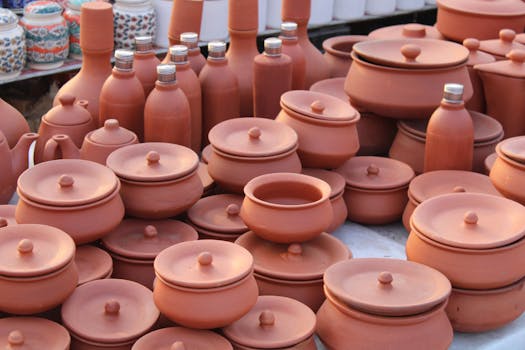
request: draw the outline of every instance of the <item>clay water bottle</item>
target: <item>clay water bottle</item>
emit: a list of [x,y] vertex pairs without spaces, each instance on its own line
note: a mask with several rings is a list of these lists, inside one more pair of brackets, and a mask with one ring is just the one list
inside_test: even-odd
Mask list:
[[292,90],[305,90],[305,84],[306,62],[304,55],[304,51],[298,42],[297,31],[297,24],[294,22],[285,22],[281,24],[281,34],[279,37],[282,41],[282,53],[288,55],[292,60]]
[[209,143],[208,138],[208,134],[212,127],[225,120],[240,117],[240,99],[239,88],[236,76],[228,65],[228,61],[225,56],[226,46],[225,42],[213,41],[208,44],[208,56],[207,61],[199,76],[202,90],[203,112],[203,134],[202,132],[203,148]]
[[156,68],[160,64],[160,60],[156,56],[153,50],[153,41],[151,36],[139,36],[135,38],[135,52],[133,66],[137,77],[143,86],[145,97],[147,97],[154,87],[157,76]]
[[179,87],[176,77],[177,66],[173,64],[162,64],[157,67],[158,78],[152,91],[147,98],[144,111],[144,138],[145,142],[166,142],[178,144],[188,147],[190,146],[191,126],[191,121],[190,106],[187,97]]
[[281,109],[280,104],[280,98],[282,94],[290,90],[292,85],[292,61],[290,57],[281,53],[282,45],[282,41],[277,38],[268,38],[264,40],[264,52],[255,57],[253,69],[254,75],[253,82],[254,116],[273,119],[277,116]]
[[115,65],[111,74],[104,83],[100,92],[100,96],[99,125],[104,125],[105,120],[110,119],[117,119],[121,126],[136,133],[141,142],[143,139],[143,132],[144,122],[143,118],[145,99],[144,91],[142,85],[136,76],[133,67],[134,52],[126,50],[115,50]]
[[424,172],[439,170],[462,170],[471,171],[473,159],[474,129],[472,120],[470,114],[465,108],[463,98],[463,85],[459,84],[445,84],[443,98],[439,106],[432,115],[427,126],[424,165]]
[[206,62],[206,58],[202,54],[200,49],[198,45],[198,34],[193,32],[185,32],[180,35],[180,39],[181,45],[188,46],[188,59],[190,66],[193,70],[197,76],[199,75]]

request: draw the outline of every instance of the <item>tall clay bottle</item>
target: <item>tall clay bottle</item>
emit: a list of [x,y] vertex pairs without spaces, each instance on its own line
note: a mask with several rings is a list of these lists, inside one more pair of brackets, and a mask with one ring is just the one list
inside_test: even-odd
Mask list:
[[180,35],[180,39],[181,45],[188,46],[188,59],[191,67],[197,76],[201,73],[200,72],[206,63],[206,58],[202,54],[200,49],[198,45],[198,34],[193,32],[185,32]]
[[160,64],[160,60],[156,56],[153,50],[153,40],[151,36],[140,36],[135,38],[135,52],[133,66],[137,77],[143,86],[145,97],[147,97],[154,87],[157,79],[157,74],[156,67]]
[[306,62],[304,55],[304,51],[298,42],[297,31],[297,24],[293,22],[285,22],[281,24],[281,34],[279,37],[282,41],[282,53],[288,55],[292,60],[292,90],[305,90],[305,84]]
[[113,10],[111,4],[100,1],[95,1],[82,4],[80,18],[80,45],[83,55],[82,66],[79,72],[59,89],[53,101],[53,106],[59,105],[59,98],[64,92],[75,96],[80,100],[88,100],[88,109],[97,125],[99,118],[99,101],[100,91],[104,83],[112,71],[111,62],[114,42],[113,33]]
[[208,55],[207,62],[199,75],[202,91],[203,111],[203,121],[202,148],[209,144],[208,138],[208,134],[212,127],[225,120],[240,117],[240,99],[239,88],[236,76],[229,67],[227,59],[225,57],[226,46],[225,42],[213,41],[208,44]]
[[463,100],[463,85],[457,84],[445,84],[443,98],[439,106],[432,115],[427,126],[424,165],[424,172],[439,170],[462,170],[471,171],[473,159],[474,131],[473,123],[470,115],[465,108]]
[[307,27],[310,16],[311,6],[311,0],[283,0],[282,5],[282,18],[283,22],[294,22],[298,24],[298,39],[299,43],[303,49],[306,61],[306,69],[305,88],[308,89],[315,82],[329,78],[330,74],[329,68],[325,62],[322,54],[310,41],[308,36]]
[[190,147],[190,139],[191,121],[190,106],[187,98],[183,91],[179,88],[176,77],[176,71],[177,67],[173,64],[162,64],[157,67],[158,79],[155,84],[155,87],[147,98],[144,111],[144,138],[145,142],[168,142]]
[[170,46],[180,44],[180,35],[185,32],[193,32],[199,34],[201,25],[203,5],[203,0],[173,0],[173,4],[168,32],[168,37]]
[[256,41],[258,28],[258,0],[229,0],[228,26],[230,37],[230,44],[226,56],[228,59],[228,63],[238,80],[241,100],[240,105],[240,112],[242,117],[251,116],[253,112],[253,96],[252,92],[253,76],[253,58],[259,54]]
[[268,38],[264,40],[264,52],[254,58],[254,64],[253,69],[254,75],[253,82],[254,116],[273,119],[277,116],[280,110],[280,98],[283,93],[291,90],[292,86],[292,61],[290,57],[281,53],[282,43],[281,39],[275,38]]
[[104,125],[105,120],[110,119],[117,119],[121,126],[136,133],[141,142],[143,139],[143,132],[144,122],[143,117],[145,100],[144,91],[142,85],[136,76],[133,67],[133,63],[134,55],[132,51],[124,50],[115,50],[115,65],[110,76],[106,80],[100,92],[100,100],[99,125]]
[[202,101],[201,88],[199,79],[195,73],[191,68],[188,59],[188,47],[181,45],[175,45],[170,48],[170,54],[171,62],[177,66],[177,80],[179,86],[186,96],[189,102],[191,115],[191,132],[190,136],[191,144],[191,148],[199,154],[201,145],[202,123]]

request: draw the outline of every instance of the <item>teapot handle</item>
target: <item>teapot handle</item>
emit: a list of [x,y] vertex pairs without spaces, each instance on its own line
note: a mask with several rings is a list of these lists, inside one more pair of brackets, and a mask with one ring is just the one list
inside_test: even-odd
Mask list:
[[[60,150],[60,146],[53,138],[49,138],[45,144],[42,157],[43,161],[48,161],[58,159],[57,155]],[[61,151],[60,154],[62,153]]]

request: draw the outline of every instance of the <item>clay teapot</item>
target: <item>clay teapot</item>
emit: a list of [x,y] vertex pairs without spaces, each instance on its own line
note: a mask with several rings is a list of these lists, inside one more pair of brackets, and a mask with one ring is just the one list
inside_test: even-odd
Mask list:
[[21,136],[25,133],[31,132],[29,126],[23,115],[19,111],[9,104],[0,98],[0,114],[2,117],[0,120],[0,131],[4,134],[6,138],[10,148],[14,147],[18,141]]

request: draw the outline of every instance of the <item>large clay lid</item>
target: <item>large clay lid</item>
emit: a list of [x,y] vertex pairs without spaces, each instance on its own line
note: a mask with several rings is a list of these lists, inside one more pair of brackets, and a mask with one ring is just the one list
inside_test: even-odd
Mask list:
[[[15,219],[15,215],[16,205],[12,205],[7,204],[3,205],[0,205],[0,220],[5,219],[8,225],[12,225],[17,224],[17,223]],[[2,223],[0,227],[6,226]]]
[[323,169],[304,168],[302,171],[303,174],[315,177],[324,181],[329,184],[331,189],[330,198],[334,198],[343,192],[345,187],[345,180],[343,176],[336,172]]
[[290,298],[282,296],[267,295],[265,296],[259,296],[255,306],[245,315],[239,320],[224,328],[223,332],[226,337],[237,344],[252,349],[277,349],[290,348],[312,336],[316,327],[316,316],[312,310],[307,306],[300,302]]
[[375,39],[433,39],[442,40],[444,39],[440,32],[434,27],[417,23],[409,23],[407,24],[403,24],[395,25],[379,28],[369,33],[368,37]]
[[[70,126],[91,123],[92,119],[90,112],[86,109],[87,105],[87,101],[83,100],[80,104],[75,102],[77,98],[75,96],[67,93],[60,95],[58,99],[60,104],[49,110],[43,117],[46,122],[60,126]],[[82,103],[85,107],[81,106]]]
[[0,348],[7,350],[40,350],[44,349],[55,350],[68,350],[70,347],[70,336],[67,330],[59,324],[43,318],[33,317],[8,317],[0,319]]
[[37,224],[19,224],[0,228],[0,276],[19,277],[35,277],[45,275],[59,270],[73,260],[75,252],[75,244],[71,237],[61,230],[50,226]]
[[201,330],[178,327],[170,327],[153,331],[143,336],[134,343],[133,350],[199,350],[203,349],[224,350],[233,350],[232,346],[228,340],[216,333],[208,330]]
[[443,274],[436,270],[419,263],[403,260],[384,258],[361,258],[344,261],[331,266],[324,275],[324,283],[329,292],[351,308],[357,309],[368,313],[387,316],[404,316],[413,315],[424,312],[445,301],[451,292],[451,285],[449,281]]
[[284,153],[297,146],[298,137],[295,131],[290,127],[284,124],[270,119],[260,118],[236,118],[224,121],[218,124],[211,129],[208,136],[209,140],[213,147],[228,154],[245,157],[264,157],[276,155]]
[[477,65],[473,67],[480,71],[485,72],[507,76],[513,78],[518,78],[522,79],[525,78],[525,49],[523,50],[513,50],[509,52],[507,56],[510,60],[504,60],[491,63]]
[[143,143],[125,146],[112,152],[108,157],[106,163],[118,176],[129,180],[149,182],[159,181],[174,180],[185,176],[197,170],[199,160],[197,154],[187,147],[175,144],[158,142]]
[[153,260],[163,250],[175,244],[198,239],[198,233],[189,225],[179,221],[173,220],[156,220],[124,219],[117,228],[101,239],[106,248],[111,252],[124,257],[132,259],[136,259]]
[[282,108],[287,108],[298,114],[315,119],[336,122],[346,122],[351,121],[357,118],[359,114],[351,105],[340,100],[340,99],[324,93],[302,90],[292,90],[281,95],[280,103]]
[[79,277],[78,284],[79,285],[95,280],[108,278],[113,269],[113,263],[110,255],[102,249],[89,245],[83,245],[76,248],[75,258],[75,262],[78,272]]
[[265,276],[287,280],[297,280],[302,281],[320,279],[327,268],[337,262],[351,258],[352,255],[347,246],[334,237],[324,232],[316,238],[304,243],[283,244],[275,243],[260,238],[251,231],[240,236],[235,242],[245,248],[253,255],[255,272]]
[[167,282],[175,285],[199,289],[208,288],[213,288],[227,285],[240,280],[253,271],[253,259],[251,255],[247,250],[240,246],[230,242],[214,240],[199,240],[180,243],[167,248],[158,255],[154,262],[155,274]]
[[497,147],[499,151],[509,158],[517,162],[521,163],[525,163],[525,136],[516,136],[518,137],[513,137],[505,140],[499,143]]
[[335,170],[345,178],[346,185],[351,187],[370,190],[384,190],[402,187],[408,185],[415,175],[411,167],[404,163],[394,159],[381,157],[369,156],[362,156],[358,157],[354,157],[347,161],[339,168]]
[[518,49],[523,50],[525,49],[525,46],[515,41],[514,41],[516,34],[514,30],[508,29],[501,29],[499,32],[499,39],[494,39],[484,40],[480,41],[479,49],[483,51],[491,54],[497,56],[504,56],[512,50]]
[[477,64],[481,64],[494,62],[496,59],[492,55],[485,52],[479,50],[480,44],[480,40],[473,38],[468,38],[463,41],[463,45],[469,50],[469,57],[467,63],[468,66],[473,66]]
[[476,0],[437,0],[438,7],[443,7],[456,10],[463,12],[474,14],[486,15],[491,17],[496,16],[520,16],[525,14],[525,4],[520,0]]
[[131,131],[120,126],[117,119],[108,119],[104,122],[104,126],[100,128],[95,130],[87,135],[88,140],[94,143],[102,145],[122,145],[131,143],[138,139],[135,133]]
[[495,248],[510,244],[525,236],[525,207],[518,203],[508,199],[491,195],[476,193],[456,193],[438,196],[425,201],[416,208],[411,219],[411,224],[418,232],[435,241],[448,246],[477,250]]
[[154,303],[152,291],[136,282],[120,279],[103,279],[89,282],[78,287],[63,304],[61,309],[62,323],[71,333],[84,340],[96,343],[108,344],[128,342],[138,338],[149,330],[155,323],[159,316],[159,312]]
[[238,234],[248,231],[248,228],[242,219],[239,215],[241,206],[243,201],[243,196],[232,194],[220,194],[202,198],[187,211],[187,215],[190,221],[197,226],[215,232]]
[[349,102],[349,98],[344,89],[344,84],[347,77],[341,77],[337,78],[332,78],[319,81],[310,86],[310,91],[312,91],[327,94],[340,99],[345,102]]
[[90,204],[98,201],[108,196],[114,191],[118,184],[118,179],[112,171],[103,165],[90,161],[78,159],[59,159],[38,164],[22,173],[18,180],[18,193],[31,200],[42,204],[63,207]]

